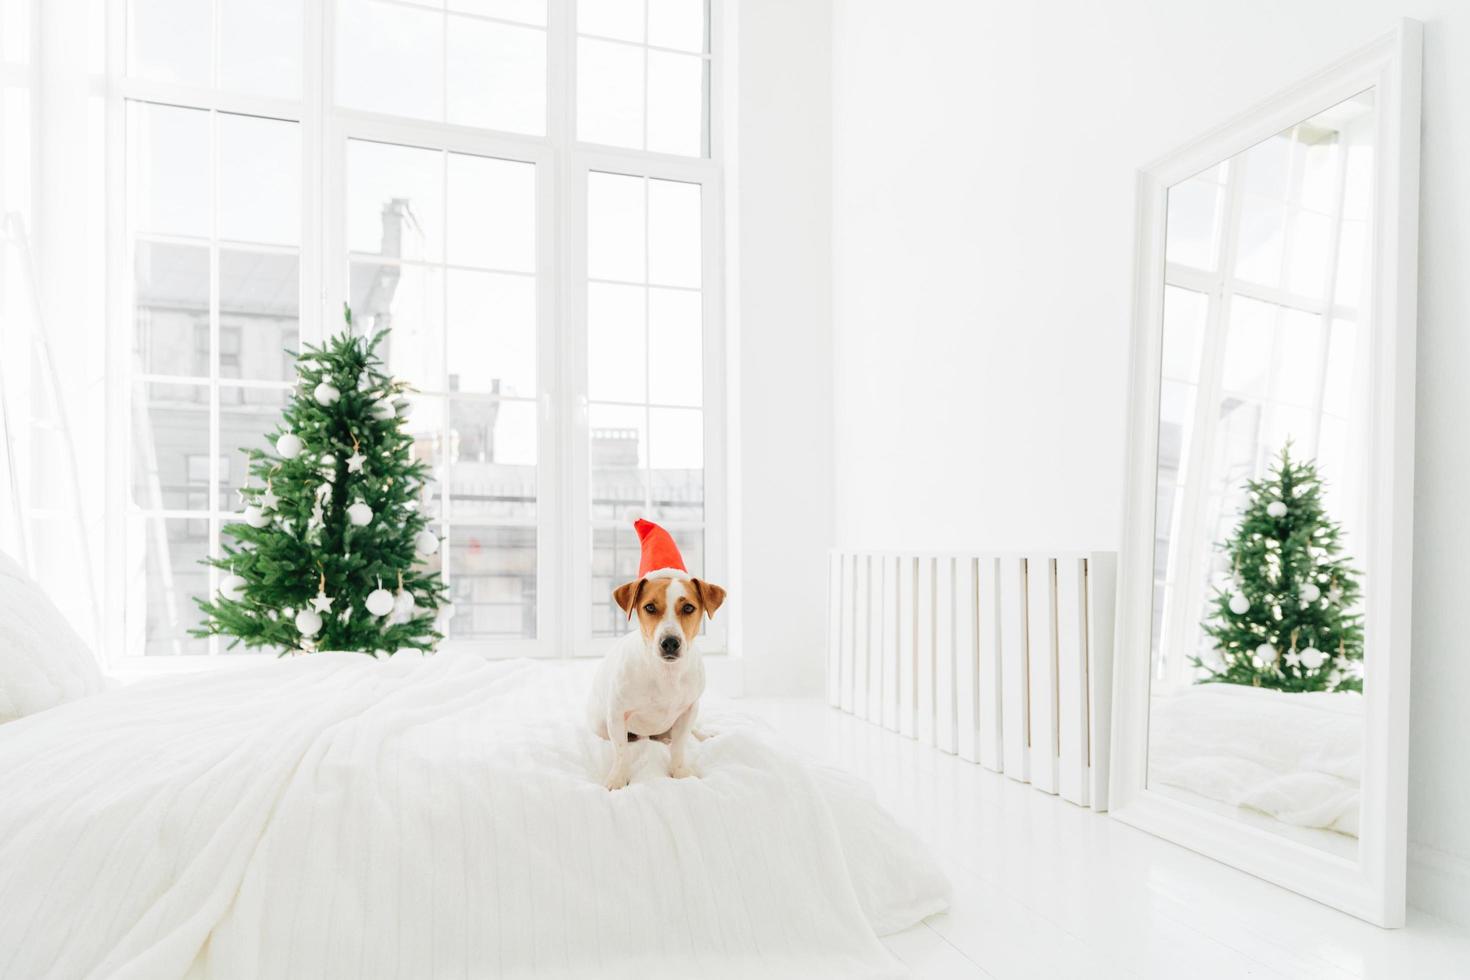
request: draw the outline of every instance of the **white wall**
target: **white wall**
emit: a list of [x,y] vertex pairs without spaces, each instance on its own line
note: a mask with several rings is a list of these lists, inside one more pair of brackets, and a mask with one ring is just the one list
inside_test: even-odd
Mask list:
[[740,621],[732,641],[743,657],[745,690],[752,694],[816,694],[821,690],[825,639],[826,551],[832,544],[831,207],[831,5],[829,1],[739,0],[728,5],[737,43],[729,170],[733,202],[727,216],[733,263],[728,279],[733,295],[731,409],[735,478],[731,502],[735,573],[733,599]]
[[1425,58],[1411,797],[1411,901],[1470,919],[1470,787],[1462,750],[1470,741],[1470,662],[1463,638],[1464,555],[1470,553],[1464,420],[1470,417],[1470,292],[1463,285],[1470,244],[1470,51],[1470,7],[1447,0],[1231,0],[981,3],[965,0],[846,0],[836,6],[833,43],[834,279],[836,541],[842,546],[926,548],[1117,547],[1120,531],[1134,169],[1387,30],[1402,15],[1426,21]]

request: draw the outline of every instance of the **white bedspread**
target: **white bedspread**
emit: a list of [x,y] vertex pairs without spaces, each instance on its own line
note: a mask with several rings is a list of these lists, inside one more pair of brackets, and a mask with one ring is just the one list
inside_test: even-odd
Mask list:
[[801,761],[756,725],[707,709],[707,725],[719,734],[693,749],[698,780],[663,777],[664,745],[644,743],[632,786],[613,794],[600,786],[611,748],[579,727],[583,675],[527,662],[488,662],[469,656],[403,657],[381,662],[353,654],[322,654],[231,672],[159,681],[79,701],[0,727],[0,977],[311,977],[884,978],[904,973],[876,938],[947,906],[948,884],[919,846],[849,777]]
[[1362,696],[1355,693],[1292,693],[1228,684],[1204,684],[1151,700],[1148,782],[1173,786],[1228,805],[1249,808],[1291,825],[1331,830],[1356,837],[1358,826],[1362,732]]

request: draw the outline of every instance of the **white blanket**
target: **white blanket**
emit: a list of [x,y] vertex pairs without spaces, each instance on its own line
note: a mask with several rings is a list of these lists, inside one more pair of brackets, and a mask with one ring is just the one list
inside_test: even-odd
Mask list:
[[1362,732],[1362,696],[1355,693],[1291,693],[1229,684],[1202,684],[1175,695],[1154,697],[1150,722],[1148,782],[1176,787],[1219,802],[1254,810],[1293,825],[1330,830],[1356,837],[1358,826]]
[[320,654],[232,672],[158,681],[62,706],[0,728],[0,977],[582,977],[890,977],[904,972],[874,935],[904,927],[947,906],[948,886],[916,841],[897,826],[856,780],[801,761],[752,723],[707,711],[707,725],[719,734],[693,750],[698,780],[663,777],[666,747],[644,741],[632,786],[611,794],[600,785],[611,749],[577,724],[585,675],[523,661],[489,662],[461,654],[376,661],[354,654]]

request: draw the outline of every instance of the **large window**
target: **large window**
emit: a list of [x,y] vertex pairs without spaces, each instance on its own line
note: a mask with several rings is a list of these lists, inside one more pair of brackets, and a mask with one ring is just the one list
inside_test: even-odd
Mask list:
[[383,350],[392,371],[417,389],[408,423],[433,474],[421,502],[447,541],[437,560],[453,594],[448,640],[500,654],[586,654],[594,638],[623,628],[609,591],[636,571],[637,549],[628,518],[646,514],[674,529],[693,568],[718,576],[723,561],[722,378],[711,366],[723,344],[718,300],[720,171],[711,136],[713,52],[707,0],[114,0],[127,15],[117,19],[115,191],[122,199],[112,262],[124,270],[115,330],[131,337],[114,358],[116,434],[127,444],[116,499],[124,510],[113,554],[126,656],[225,653],[220,641],[189,638],[199,619],[193,600],[218,586],[199,558],[220,552],[220,529],[237,510],[248,473],[242,448],[260,444],[292,391],[294,350],[340,328],[340,304],[350,302],[358,330],[391,329]]

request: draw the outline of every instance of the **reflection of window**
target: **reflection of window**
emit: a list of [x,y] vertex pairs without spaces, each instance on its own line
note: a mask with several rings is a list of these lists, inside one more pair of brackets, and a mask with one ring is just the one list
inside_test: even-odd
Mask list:
[[337,328],[344,299],[361,330],[392,329],[381,350],[391,371],[413,383],[413,450],[433,471],[421,504],[447,542],[437,559],[454,596],[451,640],[495,640],[498,652],[586,652],[586,640],[619,626],[608,613],[610,589],[637,568],[637,544],[626,519],[636,510],[672,527],[693,569],[722,560],[718,392],[705,392],[705,350],[719,350],[706,270],[719,267],[714,215],[719,164],[711,158],[710,27],[706,0],[528,0],[450,5],[404,0],[338,0],[328,58],[313,58],[315,6],[302,0],[113,1],[128,27],[126,62],[116,87],[125,124],[127,245],[132,281],[128,567],[143,573],[125,603],[130,653],[217,653],[219,643],[189,639],[194,597],[211,589],[219,573],[182,566],[220,549],[219,528],[241,506],[237,492],[249,477],[243,447],[262,446],[292,389],[294,349]]
[[1363,431],[1360,400],[1367,356],[1360,329],[1371,200],[1374,115],[1371,92],[1347,101],[1170,189],[1168,203],[1154,616],[1155,662],[1162,679],[1188,680],[1187,658],[1209,644],[1198,628],[1211,595],[1231,574],[1215,544],[1229,536],[1245,501],[1245,481],[1265,475],[1271,459],[1289,439],[1298,455],[1316,459],[1329,488],[1328,505],[1352,539],[1360,503],[1348,466],[1350,448]]

